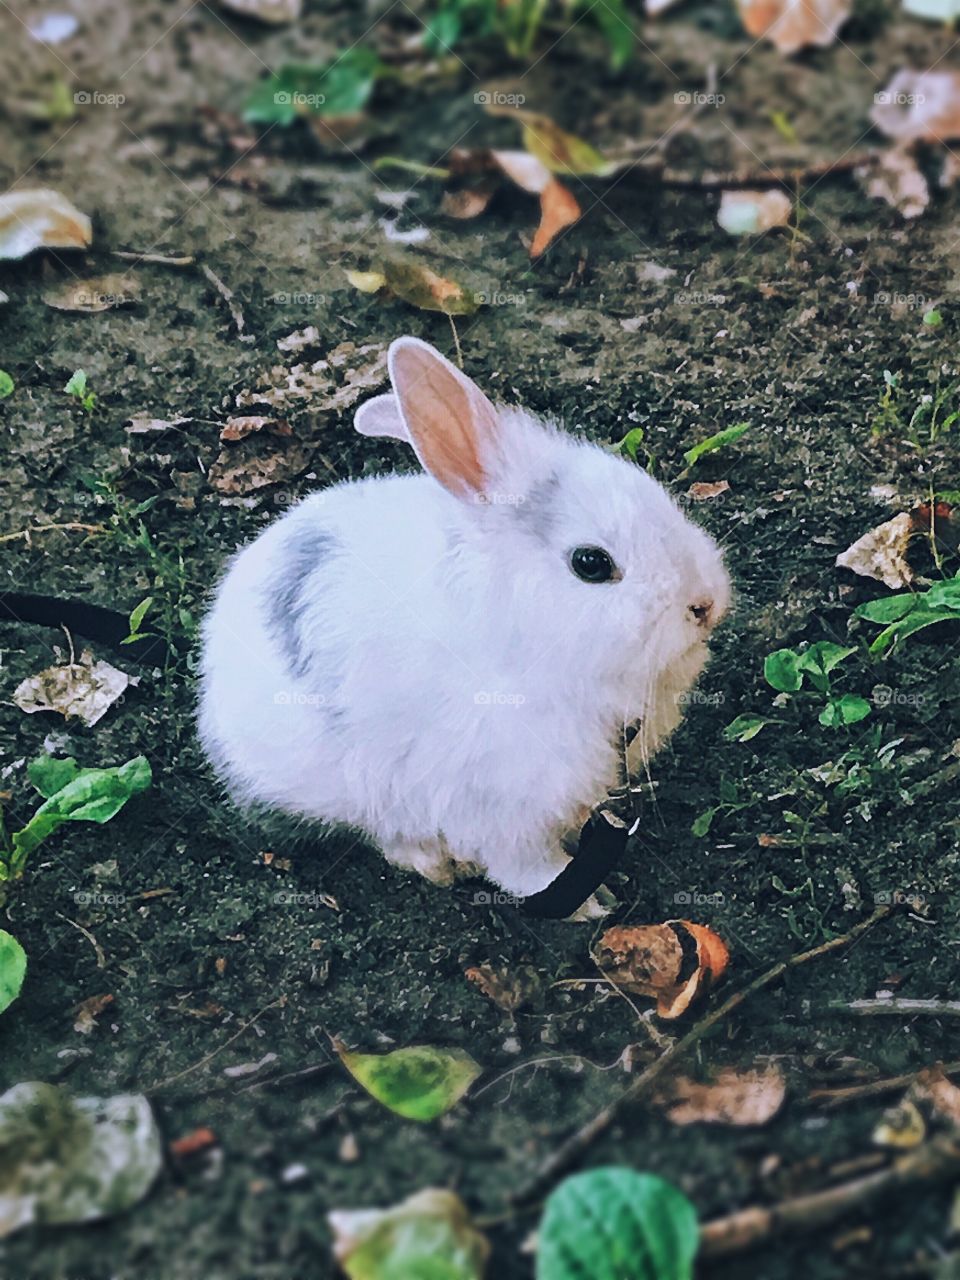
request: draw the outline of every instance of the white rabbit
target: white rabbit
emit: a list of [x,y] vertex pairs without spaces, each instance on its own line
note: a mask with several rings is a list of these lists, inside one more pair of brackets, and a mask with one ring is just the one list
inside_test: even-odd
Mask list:
[[307,497],[233,558],[204,627],[200,727],[205,750],[236,799],[360,829],[376,840],[389,860],[445,885],[459,874],[484,874],[510,894],[524,898],[546,887],[569,861],[561,842],[618,779],[626,725],[641,721],[630,764],[645,761],[681,719],[683,697],[706,661],[708,634],[729,605],[729,581],[716,543],[682,514],[659,484],[637,466],[513,408],[497,407],[442,355],[420,340],[404,336],[388,350],[392,393],[368,401],[356,414],[358,431],[408,440],[426,471],[346,482]]

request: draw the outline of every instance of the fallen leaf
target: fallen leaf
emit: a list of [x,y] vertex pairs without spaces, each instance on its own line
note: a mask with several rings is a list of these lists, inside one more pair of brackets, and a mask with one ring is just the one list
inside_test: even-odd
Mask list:
[[572,193],[556,179],[551,179],[541,194],[541,220],[533,239],[530,250],[531,259],[541,255],[563,229],[577,221],[581,216],[581,208]]
[[871,165],[858,173],[869,197],[883,200],[907,219],[913,219],[921,215],[928,206],[930,198],[929,186],[912,153],[907,147],[899,146],[879,153]]
[[284,353],[298,354],[304,349],[309,346],[317,345],[320,340],[320,332],[316,326],[311,325],[299,330],[295,331],[283,338],[277,340],[277,348]]
[[440,1280],[483,1280],[490,1251],[486,1238],[473,1226],[468,1210],[457,1195],[445,1189],[428,1188],[417,1192],[389,1209],[335,1210],[327,1214],[333,1237],[333,1255],[349,1280],[385,1280],[387,1276],[408,1278],[435,1276]]
[[340,412],[352,406],[365,392],[381,385],[387,378],[385,343],[371,343],[358,346],[352,342],[343,342],[332,350],[326,358],[310,363],[301,363],[288,368],[281,365],[267,370],[261,377],[257,388],[241,391],[235,399],[238,409],[266,405],[273,408],[289,408],[302,401],[312,412]]
[[455,191],[444,191],[441,202],[441,212],[450,217],[460,220],[467,220],[477,217],[487,209],[499,185],[495,182],[487,182],[472,188],[465,188]]
[[936,1066],[920,1073],[916,1083],[911,1090],[913,1096],[929,1102],[936,1114],[960,1131],[960,1088],[945,1075],[941,1067]]
[[865,534],[836,557],[836,566],[848,569],[859,575],[879,580],[892,589],[898,589],[912,584],[915,575],[905,556],[911,539],[915,531],[912,516],[907,513],[901,513]]
[[74,1011],[74,1019],[73,1030],[81,1034],[88,1035],[96,1029],[98,1017],[114,1002],[114,995],[106,993],[89,997],[80,1003]]
[[903,143],[918,140],[943,142],[960,137],[960,72],[943,70],[935,71],[903,69],[894,76],[883,91],[876,94],[870,117],[875,126],[887,136]]
[[659,1100],[666,1104],[669,1119],[680,1126],[695,1123],[713,1123],[736,1126],[765,1125],[779,1110],[786,1095],[786,1085],[782,1072],[775,1064],[764,1069],[739,1072],[731,1068],[720,1070],[711,1083],[703,1083],[682,1076],[672,1080],[665,1095]]
[[300,17],[302,10],[302,0],[220,0],[221,7],[246,17],[252,17],[271,26],[292,22]]
[[353,1077],[375,1098],[395,1113],[410,1119],[429,1121],[446,1112],[461,1099],[482,1070],[469,1054],[460,1049],[441,1049],[430,1046],[417,1046],[400,1049],[384,1054],[355,1054],[337,1043],[336,1048],[344,1065]]
[[122,1212],[137,1203],[147,1193],[162,1167],[161,1139],[148,1101],[142,1095],[73,1098],[59,1086],[36,1082],[18,1083],[0,1097],[0,1239],[29,1224],[46,1225],[87,1222]]
[[188,424],[194,420],[190,417],[178,416],[170,420],[154,417],[148,413],[141,413],[132,416],[128,421],[124,429],[131,435],[144,435],[158,433]]
[[424,264],[412,261],[389,260],[378,272],[347,272],[348,280],[363,292],[377,292],[382,290],[422,310],[441,312],[450,315],[472,314],[480,306],[476,294],[454,280],[440,275]]
[[909,1149],[919,1146],[926,1136],[926,1126],[922,1116],[915,1104],[907,1098],[895,1106],[887,1109],[872,1134],[872,1140],[877,1145],[897,1149]]
[[79,661],[50,667],[22,681],[13,692],[13,700],[19,708],[28,714],[44,711],[58,712],[68,719],[76,718],[89,727],[95,725],[128,688],[139,685],[139,677],[130,676],[102,660],[95,661],[91,652],[84,649]]
[[51,189],[39,188],[9,191],[0,196],[0,259],[19,259],[39,248],[86,248],[93,238],[90,219],[59,193]]
[[119,307],[136,304],[141,298],[140,284],[133,276],[123,273],[111,273],[103,276],[81,280],[72,280],[43,293],[43,301],[53,308],[70,312],[96,313]]
[[278,1060],[278,1054],[269,1051],[259,1061],[237,1064],[223,1069],[223,1074],[230,1079],[243,1078],[257,1073],[263,1068]]
[[765,190],[727,190],[723,192],[717,217],[718,223],[724,230],[734,235],[757,234],[776,227],[788,225],[792,209],[792,202],[785,192],[778,189]]
[[619,163],[609,161],[592,145],[559,127],[553,120],[543,114],[506,107],[487,106],[488,114],[519,119],[523,127],[523,142],[525,150],[552,173],[573,176],[608,176],[619,167]]
[[834,43],[840,29],[850,16],[853,6],[851,0],[737,0],[737,6],[747,33],[755,38],[767,37],[780,52],[789,55],[807,47],[826,47]]
[[688,495],[696,502],[711,500],[730,490],[730,483],[725,480],[713,482],[694,482],[688,490]]
[[729,961],[729,952],[724,942],[709,928],[687,921],[677,920],[658,925],[636,926],[616,926],[605,931],[600,939],[595,956],[598,965],[607,978],[625,990],[657,999],[657,1012],[660,1017],[671,1019],[681,1016],[697,996],[706,992],[723,976]]
[[218,1139],[214,1131],[206,1127],[200,1127],[177,1139],[171,1141],[168,1145],[168,1150],[171,1156],[176,1159],[185,1159],[217,1145]]
[[506,1012],[513,1013],[531,1000],[539,985],[539,977],[530,965],[513,972],[503,967],[495,968],[487,963],[465,969],[465,977],[496,1005]]
[[221,429],[220,440],[224,442],[235,442],[257,432],[266,431],[270,434],[285,437],[292,436],[292,431],[288,424],[266,416],[257,415],[231,417]]
[[291,439],[283,446],[264,451],[255,435],[225,447],[208,471],[208,483],[216,492],[228,496],[244,495],[278,484],[285,483],[302,474],[309,465],[311,453],[298,441]]

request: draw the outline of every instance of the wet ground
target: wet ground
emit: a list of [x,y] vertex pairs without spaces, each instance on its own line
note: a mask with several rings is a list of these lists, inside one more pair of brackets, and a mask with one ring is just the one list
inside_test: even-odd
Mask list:
[[[482,385],[607,443],[642,425],[654,472],[681,497],[693,479],[730,482],[722,496],[690,507],[724,544],[738,597],[683,727],[653,765],[656,794],[611,886],[625,923],[690,916],[729,940],[736,984],[791,953],[844,932],[888,894],[921,904],[880,924],[842,960],[825,959],[749,1002],[698,1049],[691,1071],[776,1059],[791,1085],[784,1112],[765,1129],[675,1128],[653,1107],[629,1114],[589,1157],[665,1174],[685,1189],[705,1218],[821,1183],[827,1167],[869,1150],[880,1101],[828,1113],[804,1101],[812,1087],[868,1081],[958,1055],[949,1023],[933,1018],[859,1020],[830,1007],[892,986],[904,997],[951,997],[960,977],[958,811],[949,769],[957,737],[957,632],[937,632],[878,664],[851,610],[885,589],[836,571],[836,553],[889,515],[957,485],[956,440],[905,442],[905,424],[922,396],[954,379],[960,227],[956,194],[939,195],[923,222],[908,226],[843,176],[807,182],[799,233],[733,240],[716,227],[716,193],[636,176],[572,181],[587,216],[533,265],[524,243],[537,221],[534,200],[505,191],[472,223],[443,217],[437,183],[371,167],[385,153],[436,164],[451,145],[518,145],[516,125],[483,114],[476,91],[513,92],[603,148],[660,138],[686,111],[673,97],[717,87],[727,101],[700,111],[667,146],[669,165],[685,173],[818,164],[880,141],[868,130],[871,98],[900,64],[960,66],[951,36],[871,4],[856,14],[841,45],[790,61],[741,37],[733,12],[702,6],[644,27],[635,65],[616,77],[591,33],[563,36],[529,74],[481,44],[452,69],[380,91],[362,147],[331,154],[303,130],[256,132],[236,119],[253,81],[285,60],[322,61],[365,33],[391,50],[418,25],[405,5],[379,14],[310,4],[297,29],[266,31],[201,4],[85,5],[80,36],[45,55],[11,18],[2,56],[8,73],[0,182],[57,187],[95,218],[90,252],[0,267],[0,361],[18,388],[0,407],[2,535],[50,522],[101,526],[0,541],[0,587],[88,599],[127,611],[149,594],[178,651],[92,730],[21,713],[8,700],[18,681],[49,663],[66,642],[57,632],[3,625],[0,739],[12,820],[32,809],[24,767],[51,735],[86,765],[148,755],[156,784],[107,827],[66,827],[45,845],[3,920],[28,949],[31,970],[22,998],[0,1020],[0,1087],[25,1079],[64,1080],[78,1093],[147,1092],[168,1140],[208,1125],[220,1138],[216,1155],[170,1167],[149,1198],[127,1216],[95,1227],[16,1236],[0,1247],[0,1275],[278,1280],[331,1274],[326,1210],[390,1203],[424,1185],[452,1185],[491,1226],[497,1277],[530,1277],[533,1263],[520,1249],[537,1216],[507,1213],[507,1196],[563,1137],[625,1087],[624,1046],[654,1051],[631,1006],[605,989],[554,984],[594,974],[587,926],[534,922],[400,873],[359,843],[260,826],[227,807],[194,742],[192,626],[227,555],[292,501],[327,481],[410,465],[400,449],[355,435],[348,410],[285,409],[294,437],[253,442],[243,459],[279,454],[275,484],[231,496],[208,479],[236,396],[281,362],[277,339],[314,324],[313,361],[348,343],[347,362],[369,367],[357,349],[410,331],[454,352],[449,319],[354,291],[343,270],[371,266],[386,252],[383,191],[413,189],[399,226],[427,225],[431,239],[404,252],[500,301],[456,322],[466,368]],[[945,1242],[949,1194],[907,1195],[839,1249],[833,1232],[711,1269],[719,1277],[889,1275]],[[364,1050],[417,1042],[466,1047],[486,1070],[467,1103],[429,1128],[393,1118],[353,1087],[330,1051],[333,1034]],[[721,730],[739,713],[772,710],[762,658],[780,646],[846,637],[859,651],[843,670],[844,693],[887,688],[863,724],[831,731],[805,706],[745,745],[725,742]],[[92,316],[53,311],[40,298],[54,282],[129,268],[143,292],[137,305]],[[482,962],[539,975],[534,1001],[514,1016],[500,1012],[463,975]],[[49,125],[29,117],[45,75],[92,96],[70,119]],[[683,450],[735,422],[751,423],[742,441],[684,473]],[[78,1002],[108,992],[115,1000],[88,1037],[72,1029]],[[885,368],[901,375],[900,416],[876,430]],[[99,399],[87,415],[61,390],[82,367]],[[139,414],[192,420],[164,433],[130,434],[123,424]],[[115,250],[197,258],[186,266],[121,262]],[[200,263],[212,269],[243,309],[244,335]],[[690,830],[700,813],[733,795],[703,837]],[[223,1070],[271,1054],[260,1074],[236,1079]],[[117,880],[97,878],[93,865],[117,860]],[[790,120],[793,141],[770,120],[774,109]]]

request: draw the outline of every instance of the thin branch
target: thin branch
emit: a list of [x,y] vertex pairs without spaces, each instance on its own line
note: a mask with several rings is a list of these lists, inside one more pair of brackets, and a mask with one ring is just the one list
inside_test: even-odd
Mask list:
[[150,1093],[158,1091],[204,1067],[225,1049],[231,1045],[256,1023],[264,1014],[275,1007],[284,1005],[287,999],[286,995],[282,995],[261,1010],[239,1028],[237,1032],[197,1062],[172,1076],[166,1078],[147,1087],[143,1092]]
[[581,1158],[593,1143],[609,1129],[625,1108],[651,1092],[654,1084],[715,1026],[725,1019],[751,996],[779,981],[786,972],[849,946],[891,913],[894,908],[886,905],[878,908],[868,917],[845,934],[779,962],[707,1014],[642,1072],[622,1094],[562,1143],[542,1164],[532,1180],[511,1198],[523,1202],[541,1194],[562,1173]]
[[57,531],[85,532],[89,534],[104,534],[108,532],[106,526],[86,524],[77,522],[43,524],[5,534],[0,535],[0,544],[23,538],[29,540],[32,535],[44,532]]
[[960,1017],[960,1001],[938,1000],[934,999],[889,998],[885,999],[862,999],[846,1003],[835,1003],[830,1006],[832,1010],[866,1016],[892,1014],[902,1016],[921,1016]]
[[[923,1071],[906,1073],[857,1085],[835,1088],[820,1088],[811,1090],[807,1096],[807,1102],[822,1104],[830,1108],[841,1106],[851,1102],[878,1098],[904,1090],[916,1083]],[[960,1061],[953,1061],[940,1066],[943,1073],[948,1076],[960,1072]]]

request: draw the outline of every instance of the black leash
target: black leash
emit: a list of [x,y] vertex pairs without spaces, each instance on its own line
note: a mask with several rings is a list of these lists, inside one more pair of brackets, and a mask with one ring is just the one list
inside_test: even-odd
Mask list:
[[609,809],[604,808],[591,814],[581,831],[577,853],[563,870],[546,888],[522,901],[519,908],[523,913],[538,918],[567,918],[593,894],[623,855],[629,837],[633,829]]
[[138,665],[161,665],[172,652],[167,643],[161,636],[149,636],[128,644],[123,643],[129,632],[128,615],[116,610],[76,600],[64,600],[56,597],[16,593],[0,594],[0,620],[56,628],[66,628],[71,634],[108,647]]

